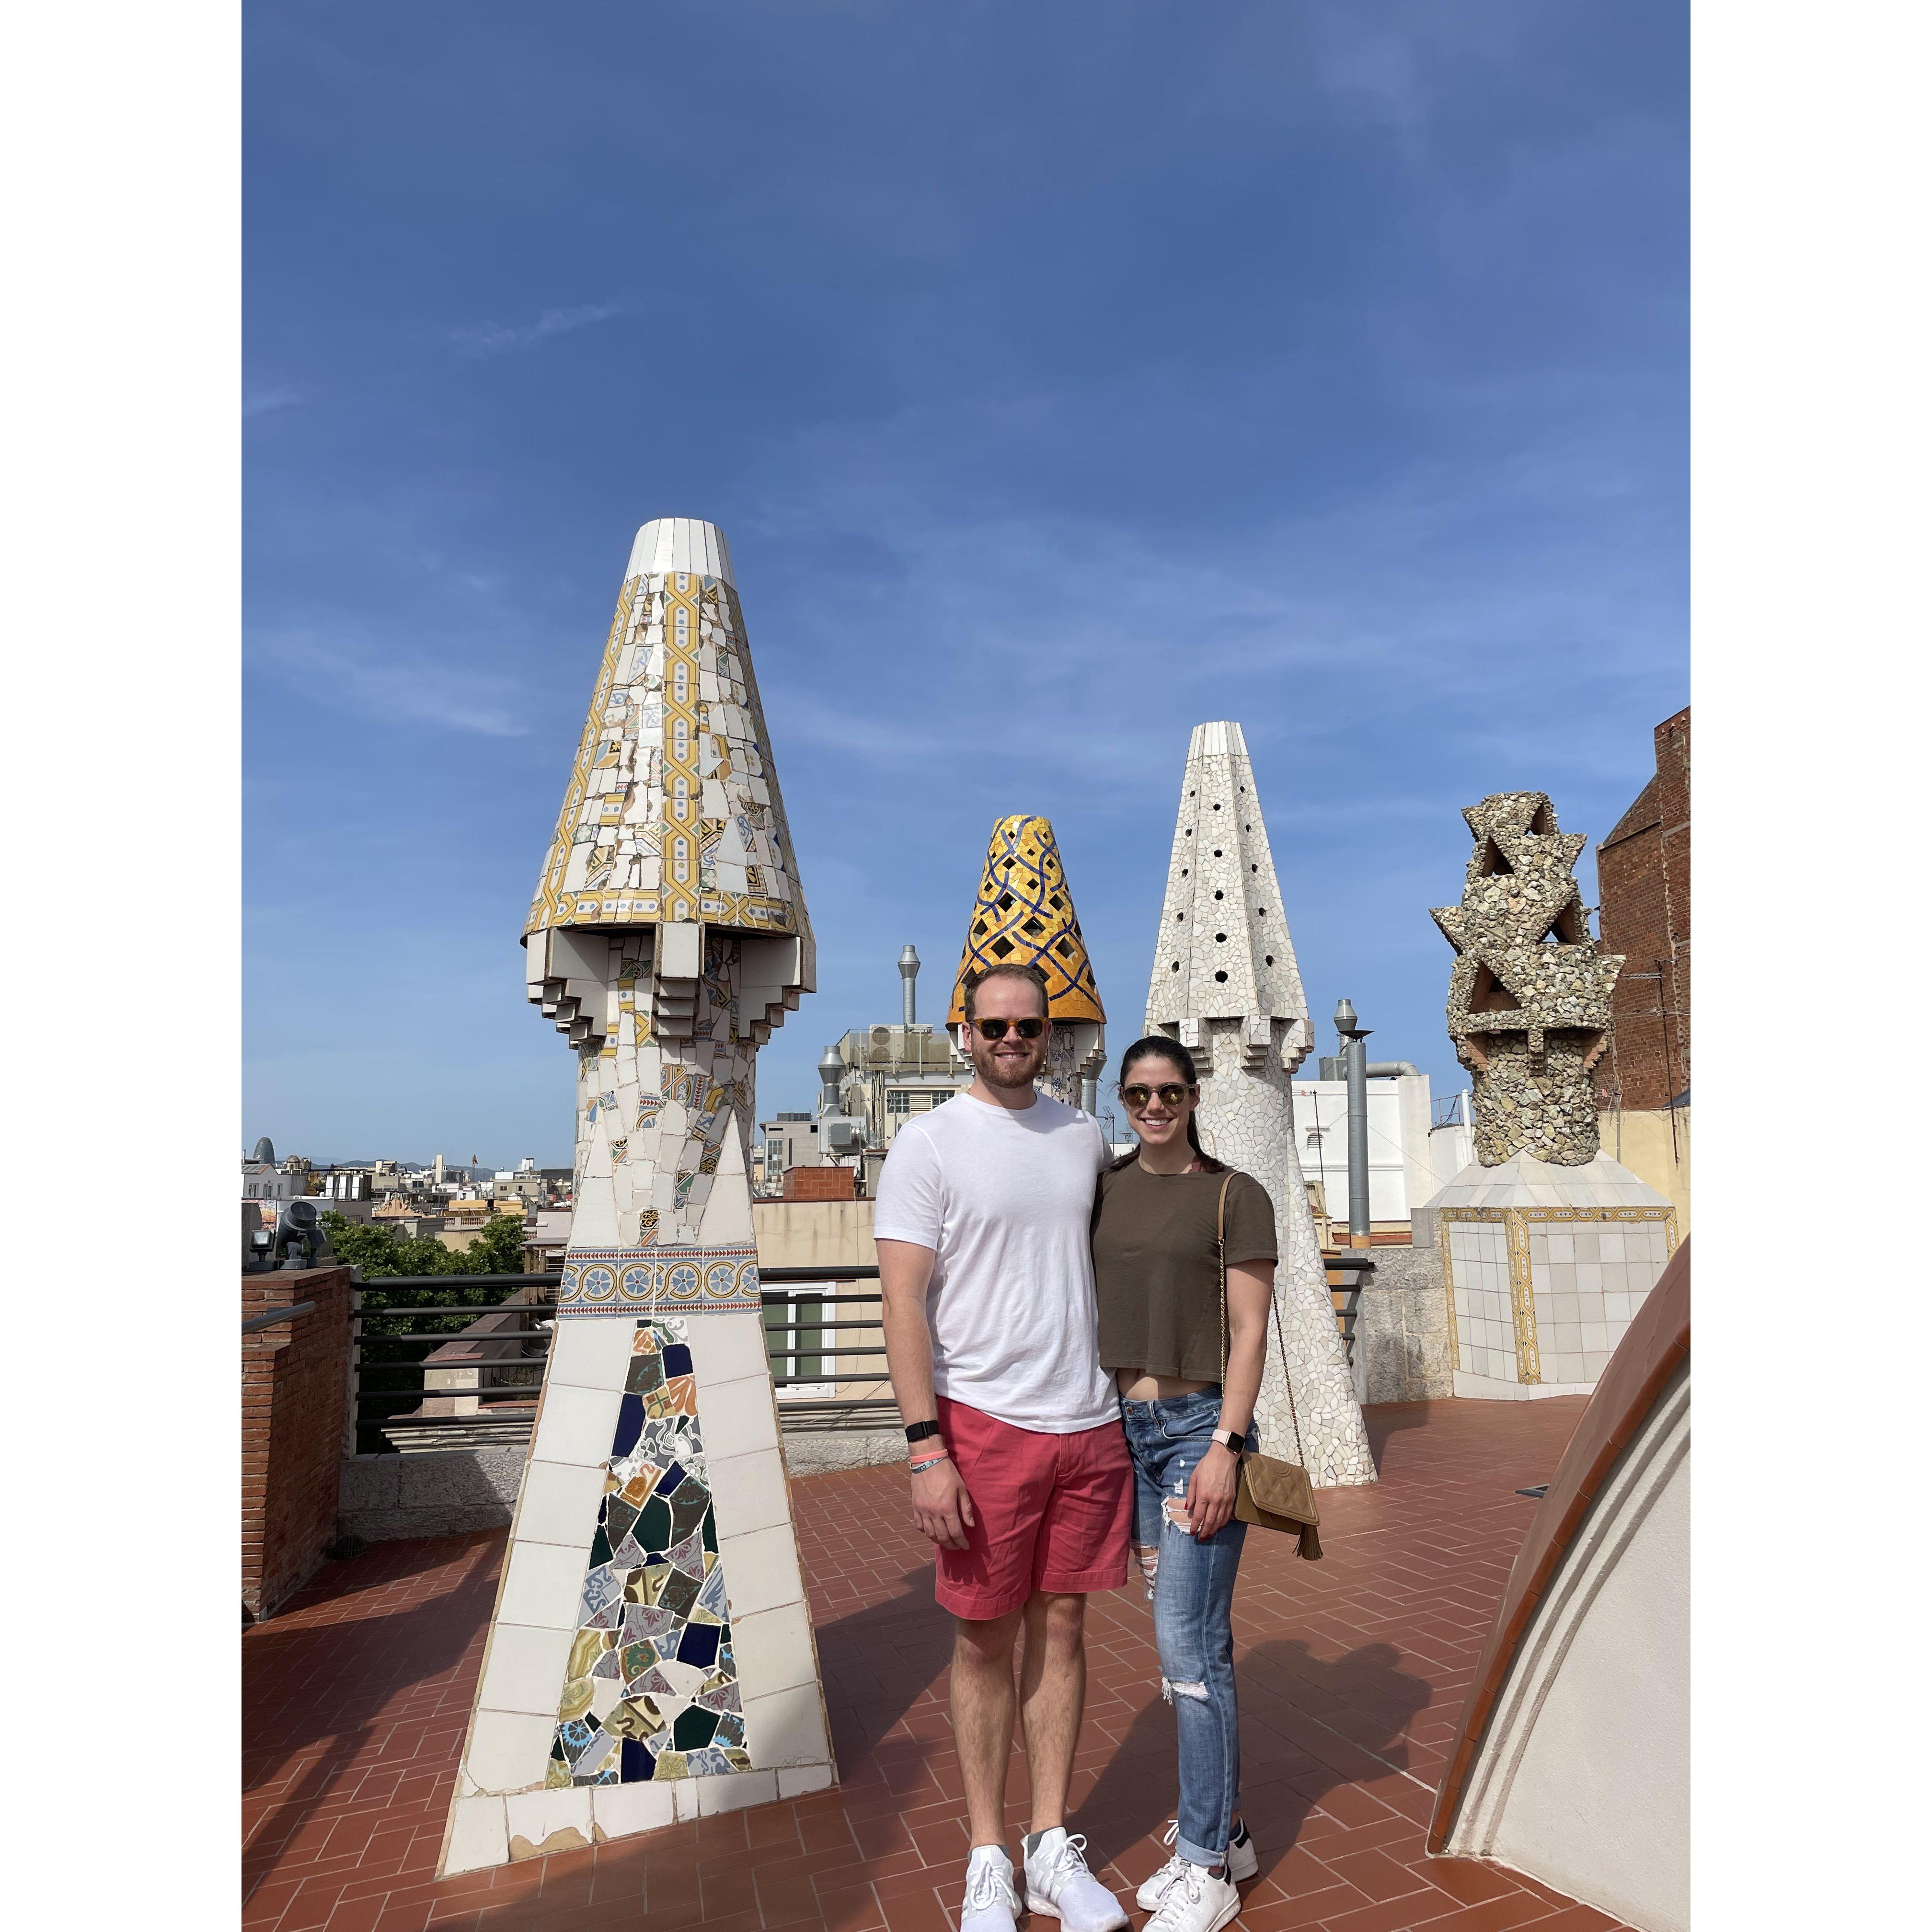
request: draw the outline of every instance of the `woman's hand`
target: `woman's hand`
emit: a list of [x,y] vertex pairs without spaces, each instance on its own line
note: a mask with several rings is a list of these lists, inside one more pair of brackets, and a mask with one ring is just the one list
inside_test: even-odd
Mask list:
[[1203,1542],[1217,1533],[1232,1516],[1238,1484],[1238,1459],[1224,1444],[1214,1442],[1195,1467],[1187,1490],[1187,1510],[1195,1540]]
[[910,1478],[910,1493],[916,1523],[921,1533],[941,1546],[962,1550],[969,1546],[966,1531],[976,1522],[969,1495],[950,1457]]

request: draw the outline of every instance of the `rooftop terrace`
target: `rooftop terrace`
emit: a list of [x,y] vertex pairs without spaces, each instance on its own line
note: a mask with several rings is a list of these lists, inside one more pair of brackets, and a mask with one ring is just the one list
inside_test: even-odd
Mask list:
[[[244,1926],[248,1932],[532,1932],[648,1925],[662,1932],[952,1932],[968,1849],[962,1789],[945,1708],[950,1623],[932,1604],[929,1546],[910,1528],[900,1472],[872,1469],[797,1480],[792,1489],[842,1782],[835,1790],[438,1882],[434,1874],[505,1542],[501,1533],[381,1545],[331,1566],[280,1615],[244,1634]],[[1247,1818],[1261,1859],[1238,1925],[1256,1931],[1584,1931],[1617,1922],[1502,1868],[1425,1856],[1424,1833],[1463,1698],[1534,1503],[1515,1491],[1547,1481],[1584,1405],[1577,1399],[1390,1405],[1366,1411],[1381,1484],[1322,1494],[1324,1561],[1300,1564],[1286,1538],[1250,1535],[1234,1606]],[[1088,1836],[1090,1862],[1124,1898],[1161,1862],[1175,1777],[1172,1715],[1161,1702],[1148,1612],[1132,1587],[1090,1601],[1089,1701],[1070,1826]],[[1016,1842],[1025,1821],[1026,1770],[1016,1753],[1008,1781],[1008,1822]]]

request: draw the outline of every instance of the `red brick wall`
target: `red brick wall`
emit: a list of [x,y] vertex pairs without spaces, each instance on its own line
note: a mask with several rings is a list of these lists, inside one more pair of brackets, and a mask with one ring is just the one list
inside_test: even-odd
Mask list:
[[784,1198],[788,1201],[849,1200],[855,1198],[855,1169],[849,1166],[793,1167],[785,1170]]
[[1690,1084],[1690,713],[1688,707],[1654,728],[1655,775],[1598,850],[1600,938],[1606,950],[1625,956],[1612,998],[1616,1025],[1612,1047],[1598,1072],[1624,1110],[1661,1108]]
[[254,1617],[266,1617],[314,1574],[334,1534],[347,1398],[352,1291],[346,1267],[242,1276],[242,1319],[307,1300],[317,1304],[314,1311],[242,1338],[242,1602]]

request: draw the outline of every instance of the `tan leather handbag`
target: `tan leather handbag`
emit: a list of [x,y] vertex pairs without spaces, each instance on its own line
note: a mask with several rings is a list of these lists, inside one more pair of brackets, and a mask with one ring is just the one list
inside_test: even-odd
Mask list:
[[[1245,1450],[1240,1459],[1234,1516],[1250,1525],[1297,1535],[1300,1557],[1318,1561],[1322,1553],[1318,1533],[1318,1516],[1310,1477],[1303,1465]],[[1234,1177],[1231,1172],[1224,1180],[1217,1206],[1217,1256],[1220,1268],[1222,1379],[1225,1388],[1229,1328],[1227,1309],[1227,1270],[1225,1255],[1225,1210],[1228,1189]],[[1270,1307],[1288,1394],[1298,1456],[1304,1454],[1279,1310],[1271,1293]]]

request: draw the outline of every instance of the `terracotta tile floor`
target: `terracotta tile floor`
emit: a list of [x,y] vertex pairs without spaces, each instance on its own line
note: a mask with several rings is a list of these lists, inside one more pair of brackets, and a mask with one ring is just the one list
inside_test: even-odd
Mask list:
[[[574,1927],[704,1928],[706,1932],[951,1932],[967,1850],[961,1783],[945,1711],[950,1624],[932,1605],[928,1548],[908,1526],[901,1474],[881,1469],[807,1479],[793,1486],[842,1781],[834,1791],[439,1883],[432,1879],[504,1542],[498,1534],[380,1545],[325,1572],[286,1611],[244,1635],[246,1932],[537,1932]],[[1250,1535],[1235,1604],[1247,1816],[1262,1860],[1239,1924],[1254,1932],[1318,1927],[1335,1932],[1581,1931],[1616,1922],[1496,1867],[1425,1857],[1423,1834],[1468,1680],[1533,1503],[1513,1492],[1550,1478],[1582,1400],[1388,1406],[1368,1412],[1382,1480],[1376,1487],[1323,1493],[1324,1560],[1295,1562],[1286,1538]],[[1160,1862],[1174,1779],[1172,1713],[1162,1703],[1148,1611],[1131,1589],[1090,1600],[1089,1700],[1071,1824],[1088,1835],[1090,1862],[1124,1897]],[[1014,1756],[1007,1814],[1015,1844],[1025,1821],[1024,1761]]]

